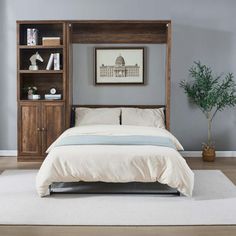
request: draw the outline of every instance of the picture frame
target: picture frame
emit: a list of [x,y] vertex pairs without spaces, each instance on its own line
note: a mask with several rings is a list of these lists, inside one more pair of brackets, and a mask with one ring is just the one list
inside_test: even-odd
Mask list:
[[139,84],[144,84],[144,59],[145,47],[97,47],[94,49],[95,53],[94,67],[95,73],[95,85],[123,85],[128,84],[132,85]]

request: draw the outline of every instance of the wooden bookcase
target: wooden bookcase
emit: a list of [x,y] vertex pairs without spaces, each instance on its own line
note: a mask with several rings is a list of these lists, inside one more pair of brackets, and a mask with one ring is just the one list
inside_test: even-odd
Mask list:
[[[28,161],[29,160],[43,160],[45,156],[45,151],[50,145],[68,126],[68,121],[69,117],[66,116],[66,110],[69,104],[67,88],[68,84],[67,67],[67,23],[59,21],[17,21],[17,90],[18,112],[18,160]],[[60,53],[61,63],[60,70],[45,70],[51,53]],[[27,28],[36,28],[38,31],[38,45],[32,46],[27,46]],[[29,59],[36,51],[40,54],[44,61],[42,62],[37,62],[39,69],[37,70],[29,70],[30,63]],[[25,89],[29,86],[35,86],[38,90],[37,94],[41,96],[41,100],[29,100]],[[46,46],[42,45],[42,37],[60,37],[60,45],[56,46]],[[45,100],[43,95],[49,94],[50,88],[56,88],[57,92],[63,96],[60,100]]]

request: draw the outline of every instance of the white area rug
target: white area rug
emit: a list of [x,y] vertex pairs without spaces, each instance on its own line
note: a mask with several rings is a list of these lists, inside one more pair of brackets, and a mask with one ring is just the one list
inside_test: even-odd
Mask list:
[[202,170],[195,171],[195,186],[193,198],[188,198],[181,196],[135,195],[97,195],[61,194],[55,195],[45,198],[39,198],[35,190],[35,182],[36,170],[9,170],[0,175],[0,224],[17,224],[50,225],[204,225],[227,224],[236,224],[236,187],[221,171],[213,170],[208,171]]

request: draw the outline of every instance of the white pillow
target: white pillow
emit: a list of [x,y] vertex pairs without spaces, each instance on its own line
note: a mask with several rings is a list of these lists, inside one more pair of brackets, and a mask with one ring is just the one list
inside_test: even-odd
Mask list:
[[160,128],[165,128],[165,119],[164,110],[163,108],[155,109],[149,109],[131,108],[122,108],[121,115],[121,121],[122,125],[127,125],[144,126],[148,126]]
[[119,108],[84,108],[80,107],[82,108],[76,108],[75,113],[75,126],[92,125],[98,125],[102,124],[107,125],[120,125],[120,119],[121,109]]

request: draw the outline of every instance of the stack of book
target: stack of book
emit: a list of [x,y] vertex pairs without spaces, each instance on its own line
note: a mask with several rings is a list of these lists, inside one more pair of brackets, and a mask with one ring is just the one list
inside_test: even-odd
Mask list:
[[48,100],[56,100],[61,99],[61,94],[45,94],[45,99]]
[[51,53],[51,55],[50,55],[46,69],[47,70],[51,70],[53,66],[54,68],[54,70],[60,70],[60,53]]

